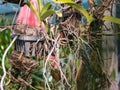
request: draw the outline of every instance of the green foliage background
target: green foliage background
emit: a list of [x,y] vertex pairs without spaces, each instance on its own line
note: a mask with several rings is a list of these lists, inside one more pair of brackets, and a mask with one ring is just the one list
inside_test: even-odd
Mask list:
[[[11,31],[8,29],[5,30],[0,32],[0,65],[1,63],[2,57],[6,48],[8,47],[11,41]],[[3,18],[0,18],[0,27],[3,27],[7,25],[10,25],[12,21],[12,18],[7,18],[3,15],[0,16]],[[10,55],[10,51],[11,52],[13,48],[11,48],[11,49],[8,53],[8,57],[7,55],[5,62],[6,60],[5,64],[6,62],[6,68],[7,70],[10,66],[8,62],[8,59]],[[0,76],[2,73],[2,71],[0,67]],[[8,23],[8,21],[9,21],[9,22]]]

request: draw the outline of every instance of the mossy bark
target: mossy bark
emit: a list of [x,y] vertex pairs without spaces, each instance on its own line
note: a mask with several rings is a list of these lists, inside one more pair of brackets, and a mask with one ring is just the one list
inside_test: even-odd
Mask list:
[[[87,53],[89,54],[85,56],[83,52],[83,60],[84,64],[81,69],[80,73],[77,80],[77,90],[118,90],[118,87],[116,82],[117,72],[117,40],[117,36],[112,36],[106,35],[108,34],[112,34],[114,35],[115,31],[115,29],[114,24],[108,23],[108,22],[104,24],[110,29],[108,30],[106,30],[106,28],[101,27],[102,23],[98,22],[100,21],[96,21],[91,24],[89,29],[90,33],[89,38],[89,43],[91,47],[90,49],[90,53]],[[107,36],[105,36],[99,35],[99,36],[95,33],[102,33]],[[110,15],[111,13],[112,12],[107,13],[105,12],[106,15]],[[99,30],[100,29],[102,30]]]

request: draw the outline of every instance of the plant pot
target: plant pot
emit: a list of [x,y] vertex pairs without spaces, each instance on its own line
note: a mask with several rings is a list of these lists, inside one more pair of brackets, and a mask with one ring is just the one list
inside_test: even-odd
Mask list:
[[[15,42],[15,50],[19,52],[22,52],[23,51],[26,57],[27,56],[36,56],[36,54],[38,53],[38,49],[39,51],[41,47],[41,43],[45,41],[45,38],[40,38],[36,36],[31,36],[23,35],[19,35],[16,41]],[[39,41],[36,46],[35,44],[39,39]]]
[[19,26],[19,30],[18,28],[14,29],[13,30],[14,34],[11,36],[13,37],[17,35],[18,36],[16,41],[15,42],[15,50],[19,52],[24,52],[24,55],[29,57],[30,56],[36,56],[38,54],[41,47],[41,45],[45,40],[45,39],[41,33],[40,29],[36,29],[31,27],[27,27],[26,29],[26,26],[21,26],[23,25]]

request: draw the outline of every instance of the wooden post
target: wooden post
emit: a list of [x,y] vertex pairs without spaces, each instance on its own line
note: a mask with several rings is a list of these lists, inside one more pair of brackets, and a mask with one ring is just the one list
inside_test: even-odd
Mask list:
[[[102,39],[102,52],[104,63],[103,70],[105,70],[105,71],[108,76],[109,78],[110,76],[110,88],[109,86],[108,90],[118,90],[118,85],[117,81],[118,73],[118,60],[117,56],[118,58],[117,51],[117,36],[115,35],[116,36],[112,35],[114,36],[103,36]],[[103,33],[106,34],[113,34],[117,32],[116,29],[116,25],[110,22],[105,22],[105,24],[107,28],[108,29],[104,28],[103,29]],[[105,15],[109,16],[111,15],[115,17],[116,17],[116,5],[113,5],[113,7],[114,8],[110,7],[112,10],[112,14],[111,11],[107,11],[106,10]]]

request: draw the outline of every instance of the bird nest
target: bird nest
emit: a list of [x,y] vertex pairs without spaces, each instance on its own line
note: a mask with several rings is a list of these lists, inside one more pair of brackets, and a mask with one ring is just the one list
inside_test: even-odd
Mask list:
[[23,54],[16,51],[13,51],[9,60],[10,64],[15,68],[23,72],[29,72],[33,70],[33,69],[39,65],[38,61],[24,57],[24,56],[21,55]]

